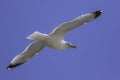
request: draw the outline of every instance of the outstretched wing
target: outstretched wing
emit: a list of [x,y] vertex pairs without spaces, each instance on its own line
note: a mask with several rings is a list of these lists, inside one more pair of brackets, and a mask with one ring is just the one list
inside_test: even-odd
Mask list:
[[16,57],[15,55],[15,59],[14,57],[10,64],[7,68],[8,69],[10,69],[20,65],[32,58],[32,57],[40,51],[46,46],[39,41],[35,41],[37,42],[34,42],[28,45],[28,46],[22,53],[17,55]]
[[99,16],[100,16],[102,12],[103,11],[99,10],[95,12],[93,12],[88,14],[82,15],[72,20],[73,21],[66,22],[55,28],[50,34],[50,35],[60,38],[58,39],[63,39],[64,37],[67,33],[69,31],[80,26],[81,26],[81,25],[93,20]]

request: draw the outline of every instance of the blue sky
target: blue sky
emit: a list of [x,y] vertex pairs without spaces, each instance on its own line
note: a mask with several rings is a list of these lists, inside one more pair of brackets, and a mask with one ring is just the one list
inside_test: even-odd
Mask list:
[[[119,5],[120,1],[118,0],[62,0],[0,0],[0,34],[1,38],[0,43],[1,44],[0,48],[1,52],[0,57],[0,80],[120,80],[120,25],[120,21],[119,19],[120,15]],[[72,31],[66,36],[65,40],[69,41],[78,46],[78,48],[76,49],[69,49],[61,51],[59,51],[52,49],[46,47],[45,49],[41,51],[39,55],[36,56],[26,63],[18,67],[11,70],[6,70],[6,66],[9,64],[13,57],[22,52],[29,43],[34,42],[26,39],[27,36],[35,31],[39,31],[43,33],[48,33],[52,31],[55,27],[62,23],[66,21],[68,21],[80,15],[94,11],[98,10],[100,9],[104,11],[104,13],[99,18],[83,26]]]

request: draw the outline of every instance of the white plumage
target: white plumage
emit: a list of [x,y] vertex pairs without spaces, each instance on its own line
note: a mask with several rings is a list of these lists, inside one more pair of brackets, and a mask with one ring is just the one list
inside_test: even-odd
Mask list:
[[76,48],[76,46],[75,46],[69,42],[65,41],[64,40],[65,35],[71,30],[80,26],[83,24],[84,24],[92,20],[93,20],[101,15],[102,12],[103,11],[99,10],[88,14],[82,15],[68,22],[66,22],[62,24],[57,27],[49,34],[44,34],[37,31],[27,37],[27,39],[34,40],[38,40],[34,42],[29,45],[28,46],[22,53],[17,55],[11,62],[9,66],[8,65],[7,69],[10,69],[15,67],[21,64],[22,64],[30,59],[37,53],[40,51],[46,46],[56,49],[61,50],[68,48]]

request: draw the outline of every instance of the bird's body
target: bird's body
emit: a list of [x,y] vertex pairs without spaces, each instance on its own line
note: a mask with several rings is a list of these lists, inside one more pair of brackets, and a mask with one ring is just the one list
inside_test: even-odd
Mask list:
[[35,32],[26,38],[29,39],[37,40],[43,43],[43,44],[47,44],[45,45],[51,48],[57,49],[58,50],[62,50],[67,48],[68,47],[65,43],[67,42],[61,39],[59,39],[59,37],[52,35],[47,34],[43,34],[39,32],[35,31],[37,32]]
[[27,37],[27,39],[36,40],[37,40],[37,41],[30,44],[22,53],[18,55],[12,60],[10,64],[7,68],[8,69],[10,69],[15,67],[27,61],[33,57],[34,55],[40,51],[46,46],[59,50],[62,50],[68,48],[76,48],[76,46],[75,46],[69,42],[65,41],[64,38],[67,33],[73,29],[78,27],[86,23],[95,19],[96,18],[101,15],[102,11],[100,10],[87,14],[83,15],[76,18],[71,21],[67,22],[64,23],[55,28],[50,34],[44,34],[37,31]]

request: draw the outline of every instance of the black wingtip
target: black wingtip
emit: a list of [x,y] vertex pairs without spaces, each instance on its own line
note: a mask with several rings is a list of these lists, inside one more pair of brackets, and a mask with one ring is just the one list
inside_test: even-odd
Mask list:
[[95,18],[99,17],[102,13],[104,11],[101,10],[99,10],[92,13],[95,14]]
[[24,63],[20,63],[18,64],[14,64],[16,65],[12,64],[8,65],[6,69],[9,70],[18,66]]

